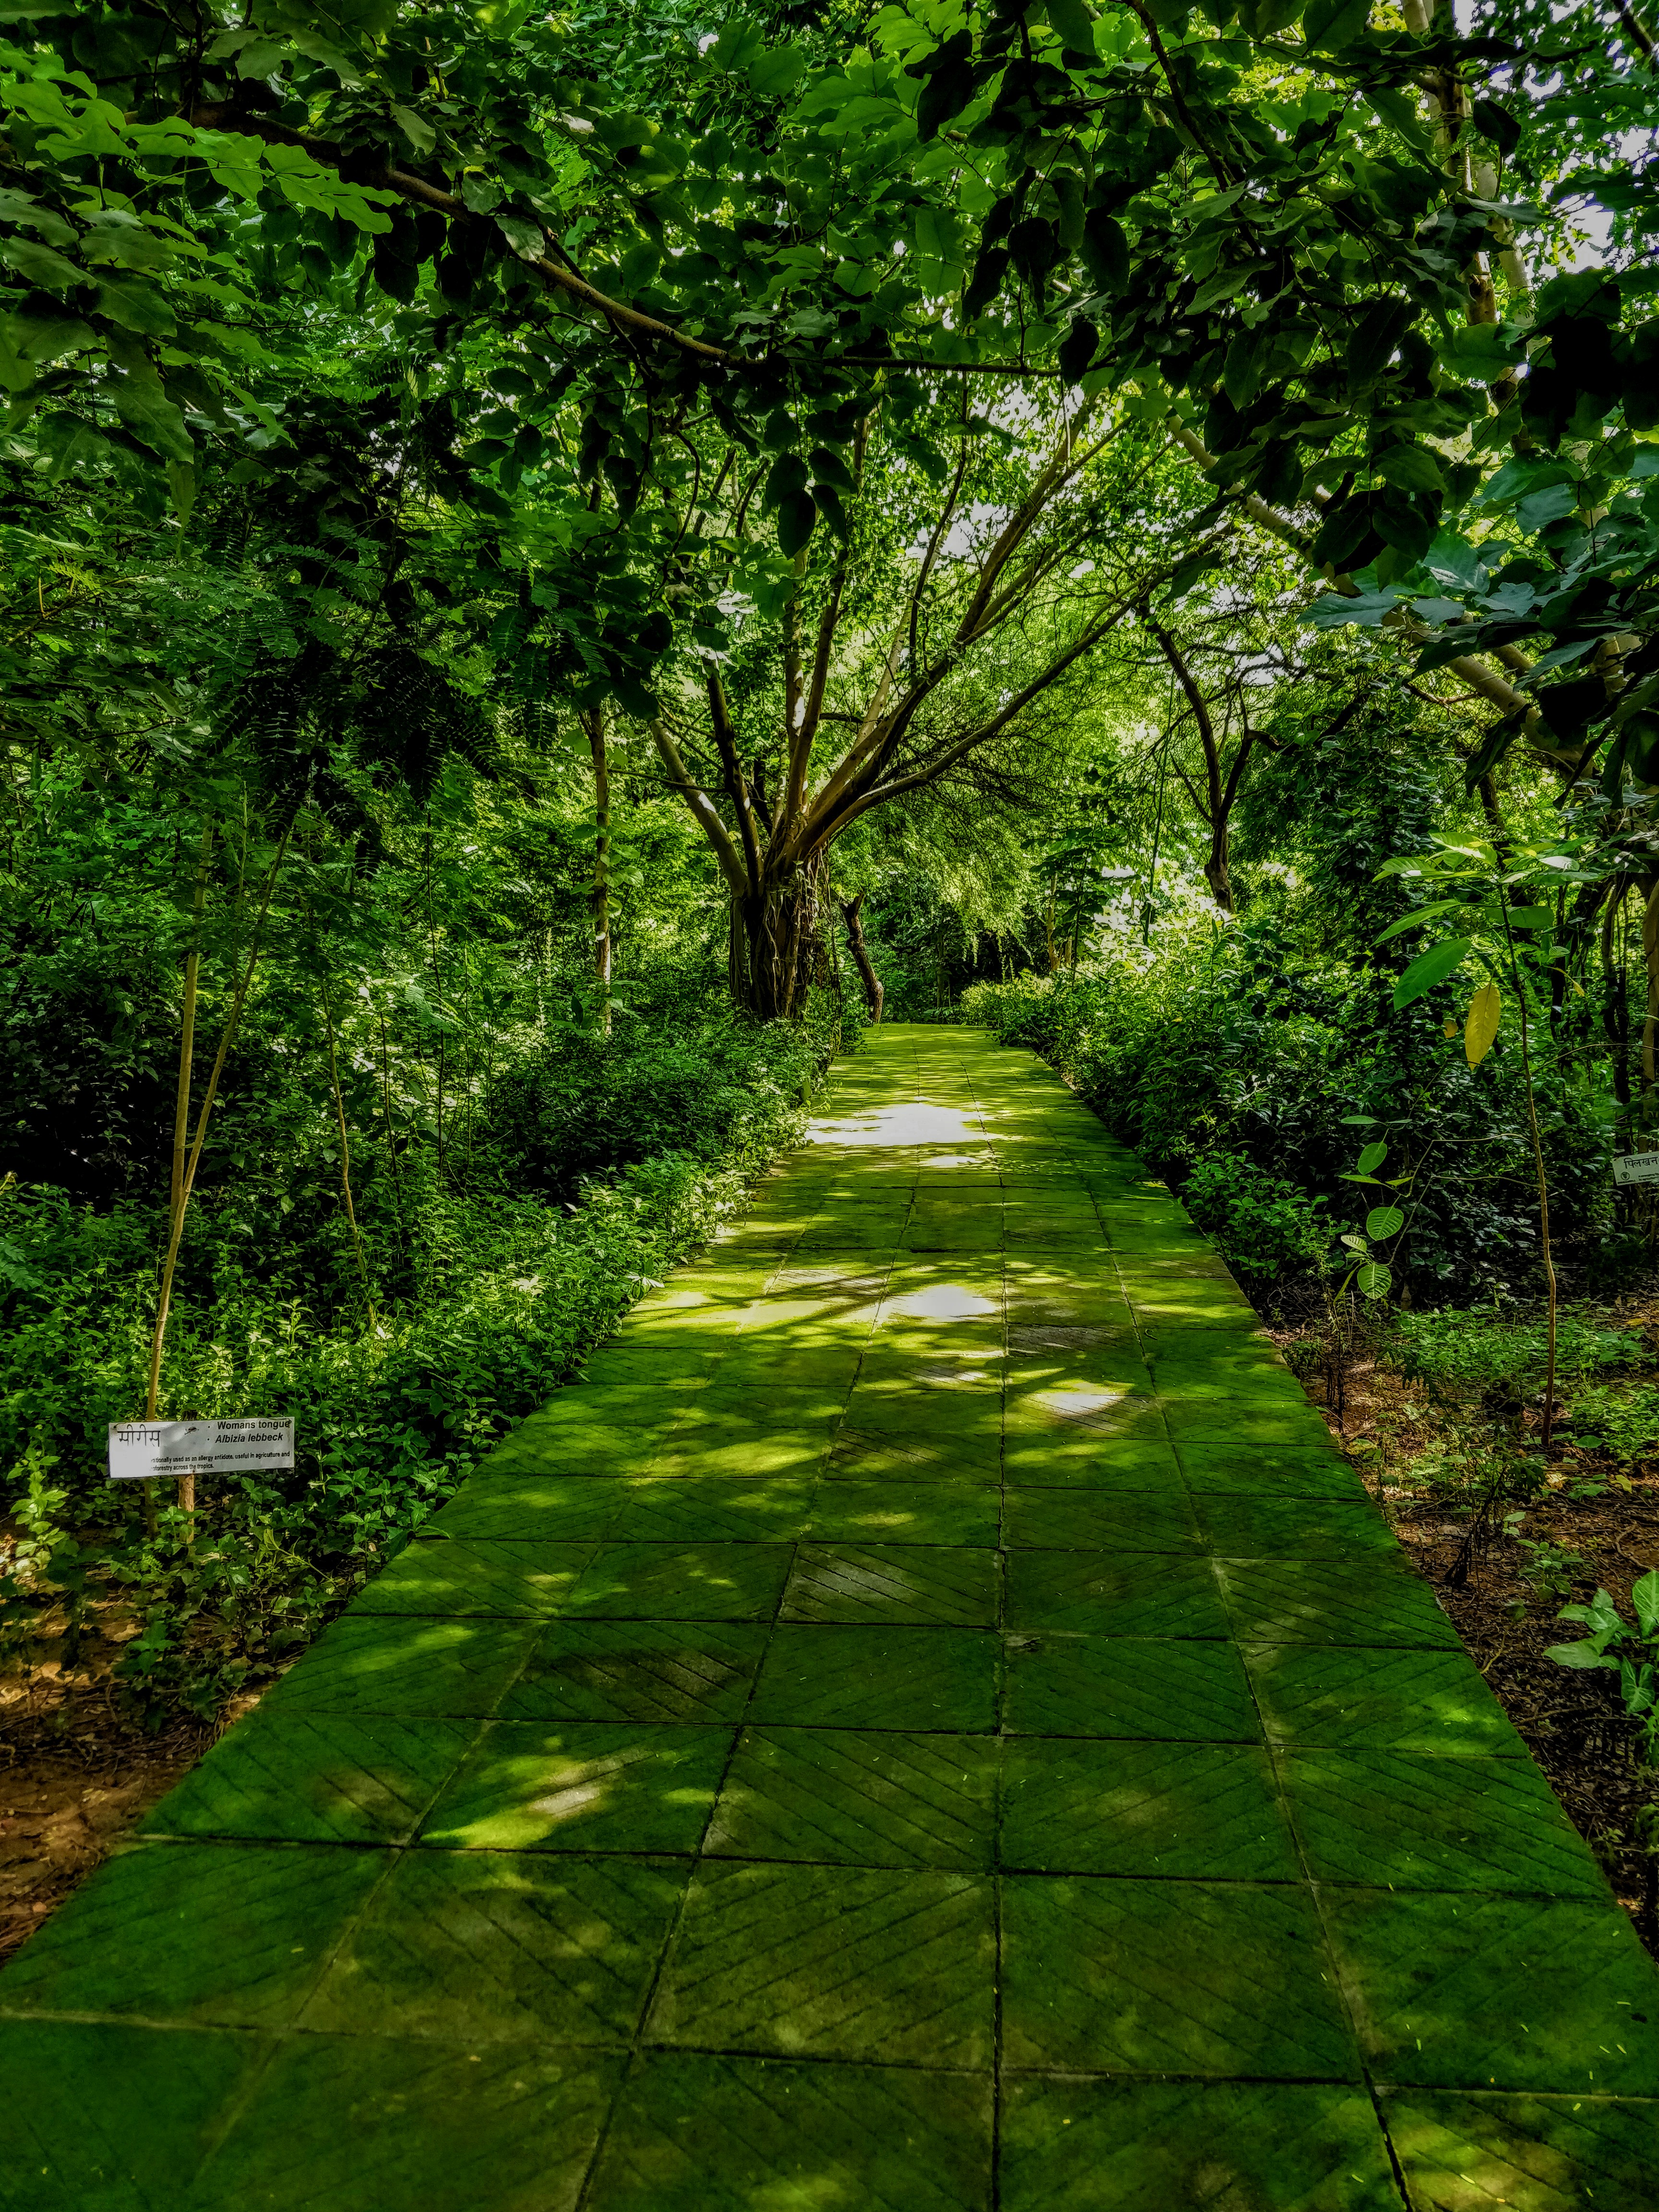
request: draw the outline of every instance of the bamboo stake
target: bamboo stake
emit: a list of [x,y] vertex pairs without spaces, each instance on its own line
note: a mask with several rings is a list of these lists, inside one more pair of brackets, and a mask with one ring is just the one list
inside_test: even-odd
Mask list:
[[291,833],[291,824],[283,834],[267,879],[246,967],[236,987],[230,1012],[214,1061],[197,1125],[195,1138],[184,1168],[179,1203],[174,1212],[164,1265],[153,1338],[147,1403],[152,1410],[147,1418],[154,1419],[175,1270],[184,1224],[221,1078],[252,978],[270,902]]
[[354,1245],[354,1249],[370,1331],[376,1327],[375,1309],[370,1290],[363,1241],[356,1214],[349,1172],[349,1152],[348,1131],[338,1071],[335,1033],[325,979],[319,986],[325,1017],[331,1078],[341,1147],[341,1177],[344,1207]]
[[[199,971],[201,929],[214,832],[210,821],[204,825],[192,906],[191,940],[185,963],[170,1189],[169,1236],[182,1211],[193,1061],[193,1048]],[[178,1505],[188,1515],[194,1516],[195,1483],[193,1472],[178,1477]],[[156,1420],[159,1404],[159,1359],[153,1359],[144,1419]],[[147,1533],[154,1534],[155,1517],[154,1484],[146,1482],[144,1503]]]

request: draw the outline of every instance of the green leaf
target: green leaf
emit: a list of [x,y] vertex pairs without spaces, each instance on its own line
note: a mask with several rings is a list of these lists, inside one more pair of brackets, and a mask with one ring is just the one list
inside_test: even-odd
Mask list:
[[1382,1263],[1372,1261],[1357,1270],[1356,1280],[1362,1295],[1372,1300],[1379,1300],[1386,1297],[1391,1286],[1392,1278],[1390,1268]]
[[1081,56],[1092,57],[1095,52],[1093,13],[1084,0],[1044,0],[1045,9],[1049,23],[1060,35],[1066,47]]
[[1357,1170],[1360,1175],[1369,1176],[1373,1175],[1387,1156],[1389,1147],[1386,1141],[1377,1140],[1366,1146],[1358,1157]]
[[1369,0],[1311,0],[1303,17],[1303,33],[1310,47],[1334,52],[1340,51],[1365,28],[1369,14]]
[[1121,293],[1129,282],[1130,261],[1127,238],[1120,222],[1096,208],[1086,214],[1080,256],[1091,282],[1102,292]]
[[1444,492],[1445,485],[1440,465],[1432,452],[1425,447],[1408,445],[1393,447],[1373,462],[1374,473],[1389,484],[1412,493]]
[[112,386],[117,414],[134,436],[169,460],[193,466],[197,454],[179,409],[167,398],[158,380],[130,374]]
[[1398,1234],[1404,1225],[1404,1212],[1396,1206],[1386,1206],[1374,1208],[1368,1213],[1364,1225],[1366,1237],[1373,1242],[1384,1241]]
[[1467,764],[1464,772],[1465,789],[1472,793],[1488,773],[1501,762],[1521,734],[1525,715],[1518,713],[1507,717],[1489,732]]
[[392,115],[417,156],[424,158],[434,151],[436,144],[436,130],[416,111],[406,106],[393,105]]
[[496,215],[496,226],[516,256],[527,261],[536,261],[546,251],[546,242],[540,225],[530,218],[512,213]]
[[1086,372],[1094,356],[1100,336],[1094,324],[1083,316],[1078,316],[1073,319],[1058,350],[1058,363],[1063,377],[1071,384],[1076,384]]
[[170,336],[176,331],[176,319],[165,297],[155,285],[138,276],[100,280],[98,286],[98,310],[122,327],[146,336]]
[[1659,1636],[1659,1569],[1644,1575],[1632,1587],[1632,1598],[1642,1635],[1650,1638]]
[[784,453],[777,459],[769,474],[763,493],[763,510],[767,511],[781,507],[785,499],[805,493],[808,477],[807,464],[793,453]]
[[64,291],[75,289],[88,281],[87,272],[42,243],[15,235],[0,246],[0,258],[24,281],[48,291]]
[[801,49],[791,44],[771,48],[750,64],[748,74],[750,88],[763,98],[781,97],[793,88],[804,71],[807,62]]
[[1458,938],[1441,941],[1413,961],[1396,982],[1393,995],[1394,1010],[1400,1012],[1450,976],[1472,949],[1472,940]]
[[1584,1639],[1577,1642],[1546,1648],[1546,1656],[1561,1666],[1578,1670],[1596,1670],[1618,1671],[1618,1661],[1605,1656],[1596,1641]]
[[805,489],[788,493],[780,503],[778,516],[778,540],[781,550],[792,558],[805,548],[811,537],[817,517],[817,503]]
[[1535,930],[1553,927],[1554,919],[1553,911],[1546,905],[1514,906],[1509,909],[1509,919],[1513,926],[1528,930]]
[[1462,908],[1464,902],[1457,900],[1443,900],[1416,908],[1385,928],[1373,941],[1376,946],[1424,926],[1430,919],[1449,911]]

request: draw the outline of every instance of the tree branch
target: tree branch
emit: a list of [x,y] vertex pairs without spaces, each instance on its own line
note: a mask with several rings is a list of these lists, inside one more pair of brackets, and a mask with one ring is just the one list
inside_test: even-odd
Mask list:
[[707,791],[690,779],[672,737],[660,717],[655,717],[647,726],[667,773],[671,787],[678,791],[712,848],[732,890],[739,897],[749,896],[749,885],[740,855]]

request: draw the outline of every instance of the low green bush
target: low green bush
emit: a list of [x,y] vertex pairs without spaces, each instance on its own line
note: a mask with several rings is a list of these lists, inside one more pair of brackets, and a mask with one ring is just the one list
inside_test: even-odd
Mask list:
[[1318,1267],[1326,1255],[1333,1235],[1326,1203],[1257,1165],[1246,1156],[1225,1154],[1200,1159],[1184,1182],[1181,1194],[1194,1222],[1210,1236],[1248,1290],[1264,1291],[1301,1272]]
[[[402,1214],[420,1294],[380,1306],[372,1328],[338,1283],[307,1289],[250,1235],[244,1194],[216,1192],[191,1215],[192,1264],[168,1334],[166,1406],[194,1415],[291,1413],[296,1420],[296,1470],[204,1481],[194,1529],[172,1508],[147,1532],[134,1487],[106,1481],[106,1425],[143,1410],[162,1212],[125,1203],[100,1213],[51,1191],[11,1191],[0,1219],[7,1273],[0,1280],[0,1461],[22,1537],[0,1587],[0,1618],[15,1644],[45,1601],[69,1602],[77,1621],[88,1594],[125,1595],[141,1626],[116,1668],[126,1701],[152,1723],[180,1706],[204,1717],[283,1662],[442,1503],[495,1443],[544,1401],[641,1293],[742,1207],[750,1176],[800,1133],[808,1098],[840,1036],[835,1006],[819,1005],[803,1024],[759,1028],[731,1018],[679,1040],[644,1032],[575,1058],[575,1092],[597,1099],[596,1067],[632,1108],[611,1121],[604,1141],[636,1157],[599,1175],[577,1170],[596,1143],[580,1119],[519,1126],[504,1112],[480,1152],[505,1170],[518,1140],[537,1146],[520,1180],[532,1188],[452,1188],[406,1160]],[[638,1102],[671,1060],[690,1109],[677,1147]],[[535,1194],[538,1182],[571,1194],[561,1200]]]

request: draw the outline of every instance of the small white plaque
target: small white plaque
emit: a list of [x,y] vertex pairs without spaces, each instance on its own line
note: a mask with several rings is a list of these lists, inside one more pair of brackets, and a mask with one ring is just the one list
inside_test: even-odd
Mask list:
[[170,1422],[111,1423],[108,1431],[109,1476],[115,1480],[293,1468],[295,1462],[295,1423],[292,1418],[253,1417]]
[[1623,1186],[1659,1182],[1659,1149],[1621,1156],[1615,1156],[1613,1164],[1615,1183]]

